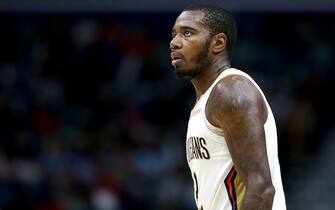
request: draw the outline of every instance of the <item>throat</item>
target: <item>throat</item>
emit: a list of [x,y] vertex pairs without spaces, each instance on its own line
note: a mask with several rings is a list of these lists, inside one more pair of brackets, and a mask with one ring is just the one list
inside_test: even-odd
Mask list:
[[192,83],[195,89],[197,101],[199,100],[201,96],[205,93],[217,78],[223,71],[230,68],[230,65],[224,65],[226,66],[222,66],[222,67],[212,71],[202,71],[202,74],[200,74],[196,77],[191,80]]

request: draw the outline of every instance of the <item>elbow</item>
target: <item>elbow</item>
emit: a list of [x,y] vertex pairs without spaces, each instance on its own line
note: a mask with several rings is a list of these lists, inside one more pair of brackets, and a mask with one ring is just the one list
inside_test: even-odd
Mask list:
[[270,204],[272,205],[274,197],[276,192],[271,180],[264,180],[259,182],[251,184],[251,182],[249,186],[255,186],[253,187],[254,189],[250,191],[257,197],[258,197],[259,201],[266,203],[270,205]]
[[265,184],[262,188],[261,194],[265,197],[264,198],[272,203],[275,195],[275,189],[272,183],[270,182],[269,184]]
[[271,210],[273,205],[273,202],[275,194],[275,189],[271,181],[271,179],[268,183],[267,181],[262,181],[258,180],[257,183],[253,182],[249,182],[247,186],[246,185],[246,190],[244,200],[242,206],[246,209],[256,209]]

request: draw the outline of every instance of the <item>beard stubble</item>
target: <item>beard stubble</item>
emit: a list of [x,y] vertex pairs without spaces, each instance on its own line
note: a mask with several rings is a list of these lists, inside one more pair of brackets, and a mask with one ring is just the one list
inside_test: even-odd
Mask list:
[[177,67],[179,66],[174,66],[175,71],[174,71],[178,78],[191,79],[192,79],[198,75],[201,71],[205,70],[208,64],[208,52],[210,44],[210,40],[207,40],[202,49],[200,50],[198,55],[193,59],[191,60],[195,60],[197,64],[197,67],[194,68],[189,70],[187,69],[183,69]]

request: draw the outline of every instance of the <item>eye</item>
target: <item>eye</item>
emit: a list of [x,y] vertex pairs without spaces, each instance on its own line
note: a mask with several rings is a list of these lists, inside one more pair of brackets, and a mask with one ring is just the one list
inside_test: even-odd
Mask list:
[[190,31],[185,31],[184,34],[185,37],[189,37],[194,34]]

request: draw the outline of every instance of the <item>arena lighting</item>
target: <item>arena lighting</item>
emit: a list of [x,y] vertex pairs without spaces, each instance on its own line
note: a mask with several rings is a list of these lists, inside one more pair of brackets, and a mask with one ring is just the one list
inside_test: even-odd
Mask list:
[[231,11],[243,12],[244,11],[248,12],[257,11],[313,11],[335,11],[335,0],[251,0],[192,0],[171,0],[167,1],[147,0],[141,0],[140,4],[134,2],[134,0],[57,0],[0,0],[0,11],[9,12],[101,12],[133,12],[168,12],[179,11],[187,5],[197,3],[212,3],[219,4]]

